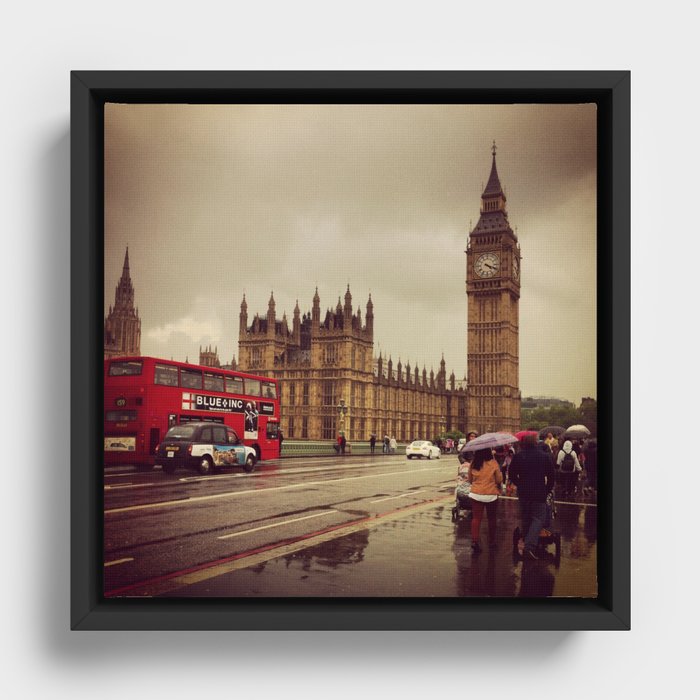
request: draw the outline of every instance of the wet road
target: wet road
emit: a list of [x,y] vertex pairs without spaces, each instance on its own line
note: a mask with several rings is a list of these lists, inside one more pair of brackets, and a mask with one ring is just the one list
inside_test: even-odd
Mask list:
[[[407,460],[401,455],[372,457],[316,458],[266,463],[251,475],[233,470],[203,478],[184,470],[168,476],[157,469],[148,473],[114,470],[105,473],[104,578],[106,596],[225,597],[341,596],[346,597],[564,596],[591,597],[596,596],[596,504],[559,503],[554,529],[562,533],[561,560],[557,566],[552,545],[539,562],[525,565],[513,556],[512,531],[518,523],[517,500],[500,499],[498,548],[472,556],[468,520],[450,520],[457,461],[453,455],[437,460]],[[481,541],[485,542],[487,522],[483,522]]]

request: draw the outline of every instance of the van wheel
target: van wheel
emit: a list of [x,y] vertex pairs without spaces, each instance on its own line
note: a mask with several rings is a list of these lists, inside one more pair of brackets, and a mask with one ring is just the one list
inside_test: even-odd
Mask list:
[[245,462],[244,467],[245,471],[249,473],[253,471],[254,470],[256,461],[254,456],[252,455],[248,455]]
[[210,474],[213,470],[213,464],[211,459],[209,456],[205,456],[200,459],[197,469],[200,475],[205,475]]

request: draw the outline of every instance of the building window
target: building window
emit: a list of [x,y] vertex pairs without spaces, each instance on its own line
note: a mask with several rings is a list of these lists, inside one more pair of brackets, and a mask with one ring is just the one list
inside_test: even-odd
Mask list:
[[308,382],[304,382],[302,388],[302,405],[307,406],[309,405],[309,384]]
[[323,360],[325,365],[336,365],[338,360],[338,356],[337,347],[335,344],[330,344],[325,346],[324,351],[324,356]]
[[335,406],[336,402],[335,397],[335,382],[328,380],[322,381],[322,405],[327,406]]
[[308,438],[308,417],[303,417],[302,420],[302,433],[301,437],[305,439],[306,438]]
[[291,437],[294,435],[294,417],[290,416],[288,420],[288,436]]
[[324,416],[322,423],[322,439],[333,439],[335,436],[335,416]]
[[260,367],[262,364],[262,348],[251,348],[251,367]]
[[292,381],[289,384],[289,392],[288,403],[290,406],[294,406],[296,402],[295,389],[295,385]]

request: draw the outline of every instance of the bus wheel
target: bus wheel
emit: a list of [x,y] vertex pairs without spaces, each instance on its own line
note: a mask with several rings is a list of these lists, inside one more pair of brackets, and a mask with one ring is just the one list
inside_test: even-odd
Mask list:
[[253,471],[254,470],[256,461],[254,456],[252,454],[247,457],[244,467],[245,471],[249,473]]
[[200,475],[205,475],[210,474],[213,470],[213,464],[209,456],[205,456],[201,458],[197,469]]

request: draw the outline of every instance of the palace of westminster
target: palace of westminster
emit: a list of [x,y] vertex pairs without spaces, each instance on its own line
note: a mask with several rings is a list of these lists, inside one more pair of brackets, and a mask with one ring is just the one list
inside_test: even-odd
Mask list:
[[[266,315],[249,318],[245,294],[240,307],[239,328],[239,360],[223,367],[278,378],[281,389],[281,422],[285,437],[295,439],[334,439],[337,434],[341,401],[346,405],[345,432],[349,442],[369,440],[369,434],[395,436],[398,440],[431,439],[446,431],[515,431],[520,429],[519,348],[520,246],[507,218],[506,199],[496,168],[495,143],[490,177],[481,197],[480,218],[468,236],[466,273],[468,357],[467,382],[456,382],[453,371],[448,377],[443,357],[437,373],[401,364],[374,354],[374,316],[371,295],[366,303],[364,321],[359,307],[354,313],[349,284],[343,301],[322,316],[318,289],[314,295],[310,312],[302,315],[297,301],[290,329],[286,316],[277,319],[274,297],[270,297]],[[127,248],[121,279],[104,325],[104,356],[140,355],[140,318],[134,304],[134,290],[130,278]],[[216,348],[200,348],[199,365],[221,367]]]

